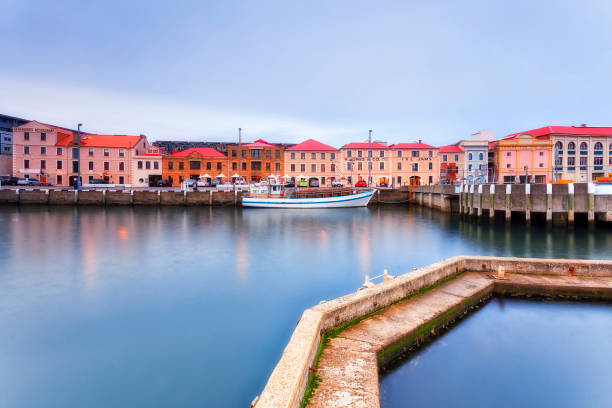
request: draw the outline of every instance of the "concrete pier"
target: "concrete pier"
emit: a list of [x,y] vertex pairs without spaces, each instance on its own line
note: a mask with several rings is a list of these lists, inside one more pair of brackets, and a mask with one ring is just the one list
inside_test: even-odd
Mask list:
[[[567,299],[612,300],[612,261],[596,261],[479,257],[454,257],[394,278],[346,296],[322,303],[304,312],[279,362],[260,396],[254,400],[252,406],[256,408],[285,407],[299,407],[305,394],[311,407],[379,407],[378,370],[399,355],[424,341],[467,313],[477,304],[496,294],[500,295],[557,297]],[[503,278],[496,275],[501,267],[505,272]]]

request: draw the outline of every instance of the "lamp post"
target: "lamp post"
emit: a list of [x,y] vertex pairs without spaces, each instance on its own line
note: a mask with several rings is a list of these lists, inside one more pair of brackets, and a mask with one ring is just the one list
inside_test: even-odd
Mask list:
[[78,125],[77,131],[78,135],[78,148],[77,152],[78,156],[78,162],[77,183],[77,188],[80,192],[81,188],[81,154],[80,156],[81,150],[81,133],[80,129],[82,125],[80,122]]
[[372,169],[372,142],[371,140],[372,130],[369,130],[369,134],[368,141],[369,145],[368,156],[368,187],[371,187],[372,181],[372,175],[371,177]]
[[238,174],[239,176],[238,181],[240,184],[241,180],[241,130],[243,129],[239,128],[238,127],[239,132],[238,147]]

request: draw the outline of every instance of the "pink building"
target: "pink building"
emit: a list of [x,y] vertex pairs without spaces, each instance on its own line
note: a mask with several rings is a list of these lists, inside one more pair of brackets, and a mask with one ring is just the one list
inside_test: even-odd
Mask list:
[[72,186],[77,177],[79,157],[81,157],[81,177],[84,184],[92,183],[93,180],[102,179],[111,184],[132,184],[133,164],[133,157],[148,152],[149,145],[145,136],[108,135],[82,134],[80,153],[78,147],[77,132],[45,124],[36,121],[32,121],[20,126],[13,128],[13,176],[18,177],[30,177],[39,178],[44,182],[59,186]]

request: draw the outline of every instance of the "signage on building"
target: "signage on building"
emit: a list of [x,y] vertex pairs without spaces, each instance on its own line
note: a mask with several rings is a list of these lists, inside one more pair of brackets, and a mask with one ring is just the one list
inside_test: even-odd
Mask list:
[[19,172],[24,173],[38,174],[41,173],[40,169],[20,169]]
[[42,132],[47,133],[52,132],[56,129],[50,128],[18,128],[15,130],[26,132]]

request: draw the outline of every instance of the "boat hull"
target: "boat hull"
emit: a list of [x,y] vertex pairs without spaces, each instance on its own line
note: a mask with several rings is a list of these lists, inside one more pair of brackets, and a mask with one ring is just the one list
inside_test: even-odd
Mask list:
[[242,202],[242,207],[278,208],[338,208],[361,207],[367,206],[373,195],[375,190],[342,196],[307,198],[270,198],[248,197],[243,197]]

